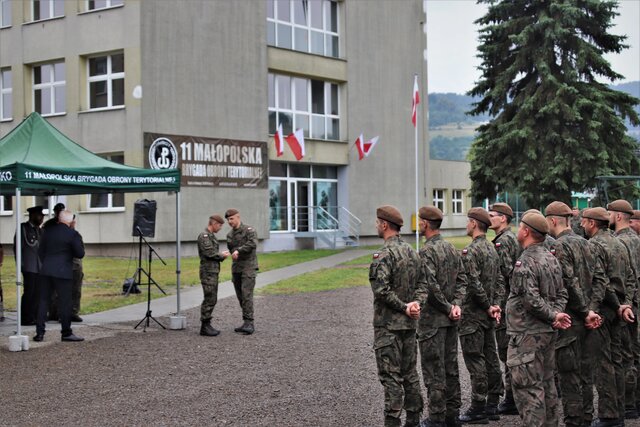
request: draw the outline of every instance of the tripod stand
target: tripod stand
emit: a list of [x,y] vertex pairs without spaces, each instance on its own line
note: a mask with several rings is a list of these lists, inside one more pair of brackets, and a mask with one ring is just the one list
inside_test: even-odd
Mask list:
[[[136,272],[137,278],[137,282],[140,286],[143,273],[147,278],[147,310],[145,316],[133,329],[137,329],[144,321],[143,331],[147,332],[146,329],[150,324],[150,318],[165,330],[167,328],[151,315],[150,302],[151,304],[151,296],[150,292],[152,283],[165,295],[167,294],[151,276],[151,266],[153,254],[155,253],[159,260],[166,266],[166,263],[147,241],[144,238],[139,227],[137,229],[139,236],[139,263]],[[148,272],[143,269],[141,264],[142,254],[142,241],[148,246]],[[127,292],[131,289],[131,285]]]

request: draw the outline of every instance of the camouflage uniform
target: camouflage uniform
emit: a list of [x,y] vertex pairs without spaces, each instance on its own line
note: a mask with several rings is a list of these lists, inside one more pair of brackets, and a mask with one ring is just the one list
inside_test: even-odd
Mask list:
[[504,294],[504,289],[498,289],[497,279],[499,266],[499,259],[495,249],[487,240],[486,236],[482,235],[475,238],[462,252],[462,257],[468,282],[466,295],[462,308],[462,315],[459,333],[461,346],[466,367],[470,374],[472,393],[472,406],[480,407],[497,405],[504,388],[496,344],[494,324],[494,320],[488,316],[487,311],[491,306],[500,304]]
[[252,227],[241,223],[237,229],[232,229],[227,236],[227,244],[229,252],[232,253],[237,250],[239,254],[238,259],[233,261],[232,266],[232,280],[238,300],[242,309],[243,320],[249,322],[253,322],[254,318],[253,299],[253,294],[258,266],[257,256],[256,252],[258,239],[255,229]]
[[505,366],[504,384],[507,398],[512,396],[511,380],[508,368],[506,364],[507,359],[508,337],[506,333],[506,303],[510,290],[510,278],[516,261],[519,257],[521,253],[521,248],[514,233],[509,226],[496,235],[492,242],[494,245],[499,257],[498,289],[504,289],[504,294],[501,300],[499,301],[502,312],[502,318],[500,324],[496,326],[496,337],[499,357]]
[[611,234],[609,230],[601,229],[589,240],[592,244],[592,250],[597,262],[601,263],[608,279],[608,283],[604,299],[599,312],[605,317],[602,326],[595,330],[598,339],[592,343],[592,347],[596,352],[596,386],[599,398],[598,405],[599,418],[617,418],[624,417],[625,405],[625,379],[622,355],[622,346],[623,334],[627,331],[617,313],[618,309],[621,304],[631,305],[634,291],[634,281],[627,250],[623,244]]
[[458,336],[457,323],[448,318],[452,305],[461,306],[466,288],[466,277],[460,254],[451,243],[447,242],[439,234],[427,239],[419,253],[427,273],[428,287],[428,299],[421,311],[421,317],[418,327],[418,338],[420,350],[423,379],[428,392],[429,410],[429,419],[441,423],[447,419],[457,419],[461,405],[461,396],[458,365]]
[[[640,368],[640,344],[638,341],[638,320],[622,326],[628,330],[623,335],[623,362],[625,374],[625,405],[627,410],[636,410],[636,403],[640,398],[638,391],[638,383],[637,378]],[[628,227],[614,233],[627,249],[632,270],[636,279],[633,300],[632,298],[634,316],[638,319],[638,298],[637,291],[640,278],[640,237],[632,230]]]
[[385,402],[385,426],[399,426],[403,406],[407,413],[407,417],[419,421],[423,406],[419,378],[416,368],[417,355],[416,332],[417,321],[412,319],[405,314],[406,304],[413,301],[426,301],[426,289],[425,272],[422,267],[419,256],[411,247],[397,235],[386,240],[383,247],[373,255],[373,260],[370,266],[369,279],[374,297],[374,345],[379,379],[384,388]]
[[556,333],[552,327],[556,313],[562,312],[567,301],[567,293],[562,284],[562,274],[560,265],[553,255],[540,244],[533,244],[525,249],[515,265],[511,283],[511,290],[507,303],[507,332],[510,336],[507,362],[511,373],[514,398],[524,425],[528,427],[541,426],[555,426],[559,425],[558,412],[558,398],[554,380]]
[[590,352],[586,351],[586,338],[593,332],[585,328],[584,321],[590,310],[597,312],[604,296],[604,272],[599,268],[597,283],[601,283],[600,298],[592,303],[594,275],[596,274],[596,264],[588,241],[576,235],[570,228],[558,235],[552,250],[559,262],[562,269],[562,280],[568,295],[568,300],[565,312],[571,316],[572,324],[569,329],[559,331],[556,346],[556,360],[563,406],[565,426],[580,426],[591,424],[593,416],[593,384]]
[[582,216],[582,212],[581,212],[576,216],[572,216],[570,220],[570,225],[574,233],[579,236],[584,238],[588,237],[585,234],[584,228],[581,225]]
[[209,232],[206,228],[198,237],[198,251],[200,259],[200,266],[199,273],[200,279],[203,289],[204,299],[201,305],[201,314],[200,318],[201,322],[210,322],[212,316],[212,312],[217,302],[218,286],[218,277],[220,269],[220,263],[225,259],[219,252],[219,244],[213,232]]

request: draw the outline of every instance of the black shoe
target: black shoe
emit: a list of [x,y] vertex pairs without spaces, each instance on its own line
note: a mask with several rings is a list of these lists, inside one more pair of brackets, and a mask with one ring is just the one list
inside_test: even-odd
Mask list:
[[200,335],[205,336],[216,336],[220,334],[220,331],[212,327],[210,323],[206,322],[202,322],[202,325],[200,331]]
[[492,421],[496,421],[500,420],[500,417],[498,409],[498,405],[487,405],[486,408],[486,412],[488,419]]
[[79,315],[75,314],[70,317],[70,321],[73,322],[83,322],[83,320]]
[[434,421],[428,418],[422,421],[419,426],[422,427],[447,427],[446,423],[442,421]]
[[82,337],[77,336],[73,334],[68,334],[70,335],[63,336],[61,337],[61,341],[72,342],[79,342],[84,341],[84,338]]
[[627,408],[625,411],[625,419],[638,419],[639,417],[638,410],[637,412],[636,408]]
[[497,406],[498,414],[505,415],[518,415],[519,413],[514,401],[512,397],[507,397]]
[[44,334],[36,334],[33,339],[33,341],[38,342],[42,342],[44,338]]
[[242,326],[234,329],[235,332],[241,333],[247,335],[253,334],[254,333],[254,329],[253,322],[245,321]]
[[462,425],[457,415],[456,417],[450,418],[446,418],[445,421],[445,426],[448,427],[461,427]]
[[594,420],[590,427],[619,427],[623,426],[623,422],[622,424],[619,419],[615,418],[601,418]]
[[486,413],[485,406],[474,406],[472,405],[464,414],[459,417],[459,421],[464,424],[488,424],[489,420]]

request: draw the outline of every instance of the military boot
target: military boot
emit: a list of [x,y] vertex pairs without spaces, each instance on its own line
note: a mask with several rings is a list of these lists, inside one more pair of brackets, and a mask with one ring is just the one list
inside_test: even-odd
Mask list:
[[613,418],[601,418],[594,420],[592,424],[590,425],[593,427],[619,427],[625,425],[619,420],[621,419]]
[[253,334],[254,332],[254,327],[253,322],[249,321],[244,321],[243,325],[239,327],[234,329],[235,332],[241,333],[247,335]]
[[627,407],[625,411],[625,419],[638,419],[639,417],[639,415],[637,409],[634,407]]
[[499,414],[504,415],[518,415],[518,410],[516,406],[514,401],[513,394],[507,393],[504,400],[499,404],[497,408]]
[[420,427],[447,427],[447,424],[443,421],[434,421],[429,418],[424,420],[420,423]]
[[487,404],[486,407],[486,412],[488,419],[492,421],[496,421],[500,420],[499,410],[498,409],[498,405],[496,404]]
[[487,416],[485,404],[480,402],[472,402],[471,406],[464,414],[459,417],[460,422],[464,424],[488,424],[489,420]]
[[408,412],[406,417],[406,421],[405,422],[404,427],[420,427],[420,414],[418,413]]
[[445,420],[445,426],[448,427],[461,427],[462,425],[462,423],[460,421],[458,416],[454,416],[456,417],[447,417]]
[[200,331],[200,335],[205,336],[215,336],[219,335],[220,331],[216,329],[211,326],[210,322],[202,322]]

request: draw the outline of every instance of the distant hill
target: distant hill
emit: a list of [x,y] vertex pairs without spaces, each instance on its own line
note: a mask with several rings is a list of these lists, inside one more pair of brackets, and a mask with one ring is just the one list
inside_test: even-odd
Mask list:
[[[631,82],[623,83],[616,85],[611,85],[610,88],[620,91],[624,92],[636,98],[640,99],[640,81],[633,81]],[[632,126],[630,122],[627,119],[626,125],[630,132],[628,132],[637,138],[635,139],[640,139],[639,132],[640,134],[640,125],[636,126]],[[640,103],[634,107],[636,113],[640,114]]]
[[489,120],[489,115],[473,116],[465,115],[472,107],[472,103],[477,101],[480,98],[474,98],[469,96],[452,93],[432,93],[428,95],[429,101],[429,128],[431,129],[450,124],[467,124],[485,122]]

